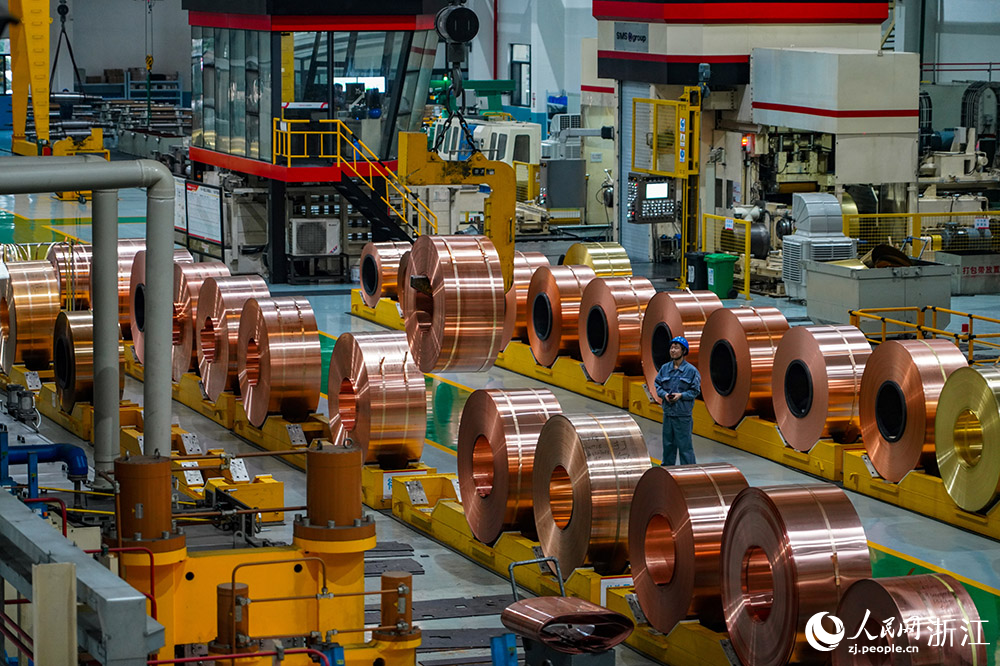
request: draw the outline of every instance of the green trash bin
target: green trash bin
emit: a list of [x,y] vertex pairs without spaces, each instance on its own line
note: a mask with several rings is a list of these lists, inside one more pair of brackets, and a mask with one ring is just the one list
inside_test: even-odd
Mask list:
[[740,257],[735,255],[719,253],[705,255],[705,261],[707,268],[707,275],[708,289],[714,293],[721,299],[736,297],[730,295],[733,287],[734,266]]

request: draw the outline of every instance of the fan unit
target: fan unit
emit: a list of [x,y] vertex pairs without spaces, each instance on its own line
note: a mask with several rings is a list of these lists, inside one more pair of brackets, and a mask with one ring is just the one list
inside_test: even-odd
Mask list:
[[788,298],[803,300],[806,298],[806,273],[803,269],[803,264],[808,261],[822,262],[856,258],[857,241],[844,235],[842,215],[839,201],[833,195],[817,193],[794,194],[792,215],[796,226],[794,233],[783,237],[782,244],[783,263],[782,276]]
[[340,220],[327,218],[313,218],[299,219],[291,218],[289,224],[288,255],[302,257],[337,255],[341,253],[341,225]]

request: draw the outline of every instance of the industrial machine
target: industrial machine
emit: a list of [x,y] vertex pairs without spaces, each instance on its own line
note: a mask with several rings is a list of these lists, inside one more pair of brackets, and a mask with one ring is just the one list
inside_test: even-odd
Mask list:
[[794,233],[783,237],[783,255],[782,272],[786,293],[792,299],[806,299],[806,275],[802,263],[810,261],[833,261],[856,258],[857,241],[843,234],[843,221],[840,203],[834,195],[815,193],[793,195],[792,217],[795,227]]

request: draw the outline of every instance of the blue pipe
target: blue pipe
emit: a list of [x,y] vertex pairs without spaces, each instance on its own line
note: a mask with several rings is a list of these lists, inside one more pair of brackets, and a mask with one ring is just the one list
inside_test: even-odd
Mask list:
[[8,448],[8,461],[10,465],[16,465],[27,464],[29,453],[37,455],[38,462],[64,462],[67,466],[67,475],[70,480],[86,480],[89,473],[89,464],[86,454],[82,448],[74,445],[63,443],[52,444],[28,446],[12,446]]

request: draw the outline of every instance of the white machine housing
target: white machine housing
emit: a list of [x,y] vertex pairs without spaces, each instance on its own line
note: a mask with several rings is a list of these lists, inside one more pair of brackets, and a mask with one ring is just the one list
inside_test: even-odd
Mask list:
[[793,196],[792,215],[795,226],[794,233],[783,238],[782,275],[787,295],[793,299],[802,300],[806,298],[806,273],[803,269],[803,262],[810,261],[827,262],[855,258],[857,254],[857,241],[843,234],[843,219],[840,203],[834,195],[819,193],[797,193]]

